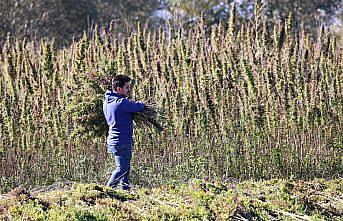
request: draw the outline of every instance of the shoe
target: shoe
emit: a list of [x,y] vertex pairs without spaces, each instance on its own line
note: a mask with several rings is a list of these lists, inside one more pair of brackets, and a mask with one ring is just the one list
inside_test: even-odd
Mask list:
[[122,186],[122,190],[129,191],[131,188],[129,184],[124,184],[123,182]]

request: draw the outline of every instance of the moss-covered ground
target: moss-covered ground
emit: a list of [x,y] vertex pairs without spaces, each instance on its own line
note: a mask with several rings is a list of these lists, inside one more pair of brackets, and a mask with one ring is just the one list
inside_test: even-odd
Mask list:
[[30,190],[22,188],[16,188],[6,194],[0,195],[0,220],[159,220],[286,220],[343,220],[343,179],[335,179],[331,180],[317,179],[311,181],[289,180],[279,180],[275,179],[266,181],[246,181],[240,182],[233,180],[219,183],[200,180],[194,180],[186,184],[174,185],[165,185],[158,188],[147,189],[143,188],[134,188],[129,191],[124,191],[107,187],[97,184],[63,183],[58,183],[51,186]]

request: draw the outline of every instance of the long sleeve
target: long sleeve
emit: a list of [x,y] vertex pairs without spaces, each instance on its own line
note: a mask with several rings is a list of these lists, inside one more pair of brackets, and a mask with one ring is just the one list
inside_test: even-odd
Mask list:
[[132,113],[139,112],[143,111],[144,107],[144,104],[140,102],[133,102],[126,99],[123,99],[119,107],[122,111]]

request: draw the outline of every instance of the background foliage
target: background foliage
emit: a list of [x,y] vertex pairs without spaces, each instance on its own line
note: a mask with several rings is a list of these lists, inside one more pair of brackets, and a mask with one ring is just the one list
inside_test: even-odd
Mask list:
[[[221,20],[225,23],[228,19],[232,5],[235,1],[238,7],[239,16],[237,20],[249,20],[253,14],[254,0],[192,0],[188,1],[178,0],[82,0],[79,1],[75,0],[35,0],[34,2],[26,0],[2,0],[0,3],[0,35],[2,40],[5,40],[8,32],[20,38],[39,39],[43,37],[49,39],[55,38],[58,46],[70,45],[74,36],[77,40],[81,38],[84,30],[89,30],[94,28],[94,24],[99,24],[107,26],[113,21],[112,28],[114,33],[119,36],[129,34],[131,30],[135,30],[137,21],[144,25],[147,22],[154,24],[156,12],[161,9],[164,9],[173,16],[174,20],[181,20],[186,27],[204,18],[204,22],[208,25],[218,24]],[[330,26],[337,32],[342,32],[342,25],[343,3],[339,0],[320,0],[312,1],[296,0],[292,1],[278,0],[276,1],[266,0],[262,2],[266,5],[264,10],[270,24],[281,22],[292,12],[297,24],[296,28],[303,26],[305,30],[315,34],[318,27],[322,24]]]

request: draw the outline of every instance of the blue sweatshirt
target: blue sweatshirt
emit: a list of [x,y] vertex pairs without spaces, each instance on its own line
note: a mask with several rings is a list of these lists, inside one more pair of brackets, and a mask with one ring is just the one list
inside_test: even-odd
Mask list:
[[111,90],[107,90],[105,94],[105,99],[103,103],[103,110],[107,123],[109,126],[109,131],[107,140],[107,144],[110,145],[133,144],[133,126],[132,113],[139,112],[144,109],[144,104],[139,102],[134,102],[130,101],[123,96]]

